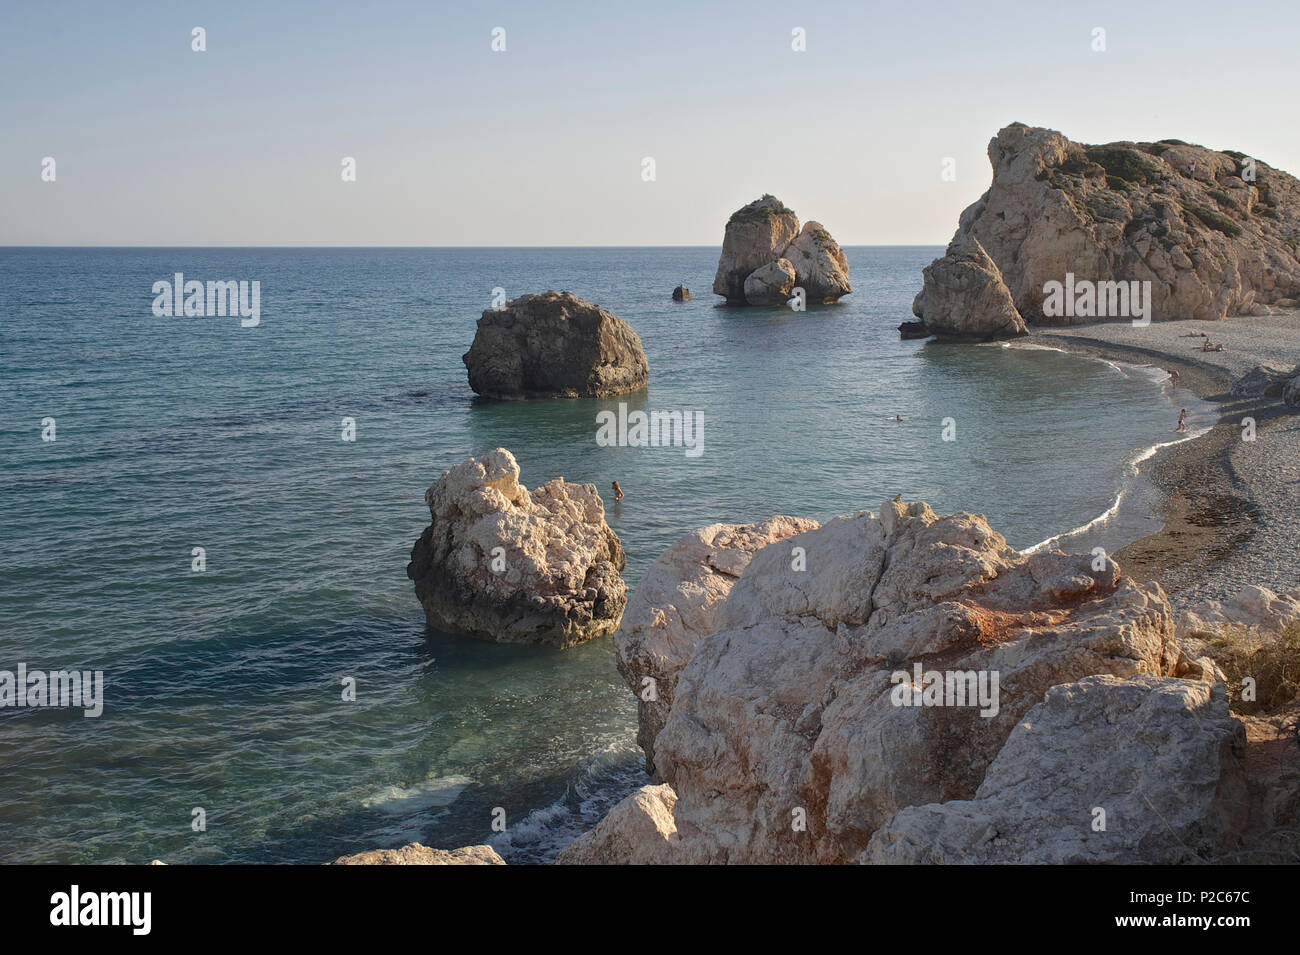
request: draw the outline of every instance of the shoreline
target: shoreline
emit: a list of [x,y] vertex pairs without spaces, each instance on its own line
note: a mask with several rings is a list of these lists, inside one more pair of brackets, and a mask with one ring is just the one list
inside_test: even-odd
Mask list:
[[[1241,468],[1241,420],[1248,415],[1257,421],[1257,445],[1274,444],[1293,460],[1300,460],[1300,434],[1294,416],[1278,399],[1235,397],[1229,392],[1244,363],[1250,366],[1268,361],[1249,352],[1199,353],[1189,332],[1208,331],[1217,341],[1249,326],[1260,332],[1261,318],[1231,318],[1214,321],[1178,321],[1159,323],[1160,335],[1122,323],[1033,328],[1022,344],[1057,348],[1086,357],[1154,366],[1179,371],[1179,387],[1218,406],[1219,421],[1200,437],[1161,447],[1138,466],[1139,474],[1158,492],[1161,529],[1122,547],[1112,555],[1129,577],[1157,580],[1171,597],[1224,599],[1248,584],[1277,587],[1279,577],[1295,586],[1297,573],[1285,574],[1293,561],[1288,546],[1300,533],[1296,509],[1280,506],[1263,486],[1266,468]],[[1276,330],[1289,332],[1287,347],[1300,354],[1300,315],[1285,316]],[[1275,569],[1266,581],[1249,574],[1252,567]],[[1293,358],[1273,358],[1272,364],[1294,368]],[[1187,354],[1180,353],[1175,343],[1187,343]]]

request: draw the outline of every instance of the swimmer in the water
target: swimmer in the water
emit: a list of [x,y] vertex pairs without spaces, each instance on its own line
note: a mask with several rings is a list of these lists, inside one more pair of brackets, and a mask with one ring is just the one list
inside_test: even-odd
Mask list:
[[906,420],[901,416],[896,414],[891,420],[900,422]]
[[624,493],[617,481],[612,481],[612,488],[615,493],[615,501],[621,501],[624,497]]

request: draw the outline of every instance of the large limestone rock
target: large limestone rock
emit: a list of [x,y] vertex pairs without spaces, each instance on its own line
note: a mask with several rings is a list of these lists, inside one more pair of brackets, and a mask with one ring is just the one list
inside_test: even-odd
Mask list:
[[[673,815],[679,838],[678,858],[700,862],[848,862],[857,859],[875,830],[903,807],[973,797],[987,768],[1021,718],[1054,685],[1094,675],[1172,674],[1181,661],[1168,604],[1160,588],[1123,579],[1113,561],[1094,571],[1092,555],[1019,554],[978,515],[936,516],[925,504],[884,504],[879,517],[864,511],[768,546],[755,555],[715,615],[715,632],[701,640],[679,676],[668,720],[654,743],[655,766],[679,797]],[[971,674],[971,698],[958,705],[901,706],[900,697],[915,682],[918,701],[931,673]],[[794,546],[802,548],[806,571],[790,559]]]
[[1241,762],[1246,741],[1243,725],[1230,715],[1224,685],[1140,675],[1127,679],[1099,675],[1049,689],[1043,701],[1026,714],[990,766],[973,799],[904,808],[875,832],[860,860],[867,863],[1182,864],[1212,861],[1233,849],[1246,824],[1250,801]]
[[765,195],[733,214],[728,222],[713,288],[715,293],[726,297],[728,304],[768,305],[785,303],[795,286],[803,289],[808,303],[830,303],[851,292],[847,259],[840,247],[820,223],[810,221],[801,230],[796,215],[773,196]]
[[1293,238],[1300,226],[1300,181],[1257,160],[1252,164],[1240,153],[1216,151],[1171,140],[1154,143],[1117,142],[1098,147],[1075,143],[1055,131],[1016,123],[1001,130],[988,147],[994,176],[989,191],[962,213],[956,235],[976,238],[997,266],[1020,315],[1030,324],[1070,324],[1117,316],[1044,314],[1045,284],[1066,281],[1067,273],[1087,281],[1150,281],[1152,319],[1214,319],[1230,314],[1257,314],[1257,306],[1277,303],[1300,294],[1300,259]]
[[616,630],[626,604],[626,585],[621,576],[626,559],[619,539],[605,521],[603,503],[594,484],[568,484],[560,477],[531,491],[519,482],[520,468],[510,451],[500,448],[479,458],[470,458],[447,471],[425,494],[433,521],[414,545],[408,570],[430,626],[502,643],[538,643],[564,648]]
[[480,845],[449,850],[433,849],[418,843],[412,843],[400,849],[373,850],[336,859],[331,865],[506,865],[504,861],[491,846]]
[[1028,330],[996,265],[978,240],[968,235],[958,235],[947,248],[945,255],[923,270],[924,286],[913,305],[914,314],[921,319],[927,332],[943,340],[962,340],[985,341],[1027,334]]
[[848,276],[849,270],[846,256],[827,230],[819,222],[809,221],[784,251],[782,256],[790,262],[797,277],[797,284],[804,289],[809,303],[831,303],[852,292]]
[[799,231],[797,216],[775,197],[766,194],[734,213],[728,221],[713,287],[715,293],[726,297],[728,303],[746,304],[744,281],[753,271],[778,259]]
[[578,838],[558,854],[556,863],[562,865],[615,865],[672,864],[680,861],[676,850],[679,842],[673,817],[676,795],[668,785],[644,786],[619,803],[592,829]]
[[1300,624],[1300,587],[1288,593],[1276,593],[1264,587],[1248,585],[1226,601],[1205,600],[1187,606],[1178,617],[1177,631],[1180,639],[1213,634],[1225,628],[1239,628],[1281,631]]
[[648,569],[630,598],[620,628],[613,638],[619,671],[638,700],[638,742],[646,754],[646,771],[654,773],[654,741],[664,724],[673,701],[678,675],[691,657],[699,640],[714,631],[714,615],[755,553],[766,546],[819,526],[816,521],[780,516],[750,525],[714,524],[683,536]]
[[611,313],[568,292],[551,292],[525,295],[508,303],[503,310],[484,310],[471,348],[463,357],[471,388],[481,396],[505,399],[603,397],[641,390],[648,384],[648,364],[639,336],[626,322]]
[[744,281],[744,291],[746,303],[753,306],[776,305],[784,304],[790,298],[795,285],[796,277],[794,266],[786,258],[780,258],[775,261],[756,269]]

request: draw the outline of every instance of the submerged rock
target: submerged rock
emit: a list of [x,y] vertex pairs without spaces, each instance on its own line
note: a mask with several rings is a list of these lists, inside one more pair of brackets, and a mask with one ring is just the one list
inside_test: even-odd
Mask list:
[[330,865],[507,865],[491,846],[480,845],[448,850],[433,849],[418,843],[411,843],[400,849],[373,850],[338,858]]
[[914,302],[913,311],[922,321],[925,330],[943,340],[961,340],[984,341],[1027,334],[1028,330],[996,265],[979,242],[969,235],[960,235],[948,246],[945,256],[923,269],[924,287]]
[[874,833],[860,861],[867,863],[1015,864],[1192,864],[1212,861],[1234,848],[1246,825],[1250,802],[1242,764],[1246,740],[1244,726],[1230,715],[1225,686],[1141,674],[1127,679],[1099,675],[1052,688],[1016,727],[988,769],[973,799],[903,808]]
[[728,222],[713,288],[715,294],[725,296],[728,304],[745,305],[784,304],[795,287],[803,288],[808,303],[830,303],[851,292],[847,259],[837,243],[820,223],[809,221],[801,231],[797,216],[775,197],[766,194],[733,214]]
[[780,516],[749,525],[714,524],[683,536],[651,566],[631,596],[621,626],[613,638],[619,670],[638,701],[638,743],[645,753],[647,772],[654,774],[654,740],[663,726],[672,705],[678,675],[689,660],[699,639],[714,631],[714,614],[755,553],[768,545],[819,526],[816,521]]
[[433,521],[415,544],[407,570],[431,627],[502,643],[535,643],[564,648],[616,630],[626,604],[626,585],[621,576],[626,559],[619,539],[605,521],[603,503],[594,484],[570,484],[557,477],[531,492],[519,482],[520,468],[510,451],[500,448],[479,458],[470,458],[447,471],[425,494]]
[[[653,765],[676,796],[671,825],[653,813],[655,837],[618,844],[619,857],[635,856],[639,844],[657,860],[714,863],[841,863],[857,861],[876,831],[907,807],[976,799],[989,768],[1019,724],[1052,687],[1102,674],[1120,679],[1193,673],[1210,682],[1217,675],[1188,661],[1175,638],[1171,609],[1159,586],[1124,579],[1115,563],[1086,554],[1018,553],[977,514],[935,515],[927,505],[896,500],[884,504],[878,516],[865,511],[776,541],[753,554],[723,600],[690,626],[684,644],[695,648],[678,672],[668,716],[653,743]],[[1219,750],[1187,746],[1180,767],[1163,766],[1171,788],[1230,773]],[[676,557],[665,561],[646,608],[675,606],[668,568],[680,565],[686,593],[701,561],[682,545]],[[1148,710],[1171,722],[1152,732],[1183,740],[1206,712],[1202,707],[1153,705]],[[653,633],[643,638],[639,658],[667,639]],[[1184,699],[1201,692],[1194,681],[1173,681]],[[1205,831],[1230,835],[1231,828],[1206,818]],[[1183,816],[1190,827],[1201,802]]]
[[1130,320],[1137,315],[1101,313],[1099,293],[1090,307],[1050,315],[1048,283],[1065,281],[1150,283],[1149,316],[1152,320],[1184,318],[1213,319],[1232,314],[1256,314],[1256,308],[1296,297],[1300,290],[1300,257],[1292,239],[1300,225],[1300,180],[1240,153],[1216,151],[1171,140],[1154,143],[1117,142],[1095,147],[1071,141],[1056,131],[1015,123],[1001,130],[988,146],[994,176],[989,191],[962,213],[956,235],[976,239],[996,265],[1019,313],[1030,324],[1064,325],[1110,319]]
[[641,390],[648,384],[648,364],[640,338],[626,322],[611,313],[568,292],[550,292],[526,295],[509,302],[504,309],[483,311],[471,349],[463,356],[471,388],[481,396],[505,399],[603,397]]

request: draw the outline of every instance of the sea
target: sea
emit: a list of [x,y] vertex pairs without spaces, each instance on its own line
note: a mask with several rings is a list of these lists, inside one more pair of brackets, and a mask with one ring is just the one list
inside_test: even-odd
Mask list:
[[[419,842],[441,848],[490,842],[512,863],[542,863],[645,779],[635,741],[635,700],[618,675],[610,637],[563,651],[487,642],[429,629],[404,568],[429,515],[423,493],[454,462],[503,446],[514,453],[530,488],[556,477],[597,484],[626,553],[629,585],[679,537],[700,526],[787,514],[822,520],[877,507],[894,496],[986,515],[1016,548],[1113,549],[1159,529],[1155,496],[1136,466],[1162,444],[1198,435],[1218,417],[1215,407],[1172,389],[1162,369],[1093,360],[1045,348],[903,342],[896,332],[940,247],[846,247],[854,293],[832,307],[725,309],[711,292],[717,248],[0,248],[0,669],[101,671],[103,709],[0,707],[0,863],[321,863],[349,853]],[[642,338],[651,370],[648,390],[617,399],[499,402],[475,398],[462,359],[493,296],[568,290],[625,318]],[[631,410],[701,414],[701,448],[600,446],[596,416],[623,403]],[[259,282],[259,317],[155,315],[155,284],[184,280]],[[690,287],[692,301],[671,301],[677,283]],[[607,489],[617,479],[627,497],[615,505]],[[1191,430],[1173,431],[1185,406]]]

